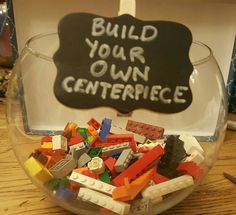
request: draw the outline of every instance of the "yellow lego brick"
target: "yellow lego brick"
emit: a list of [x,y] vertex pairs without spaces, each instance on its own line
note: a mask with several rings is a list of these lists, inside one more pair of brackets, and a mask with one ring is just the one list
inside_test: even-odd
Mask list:
[[47,168],[46,168],[38,161],[33,157],[31,157],[25,161],[24,165],[29,174],[33,177],[35,177],[43,183],[45,183],[52,179],[53,177],[53,175],[49,172]]
[[53,145],[52,142],[43,142],[41,146],[41,148],[45,148],[52,149]]

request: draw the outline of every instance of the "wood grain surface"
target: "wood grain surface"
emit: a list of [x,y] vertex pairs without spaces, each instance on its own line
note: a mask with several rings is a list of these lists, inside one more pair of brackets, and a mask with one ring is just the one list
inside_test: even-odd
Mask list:
[[[37,188],[33,185],[19,165],[12,150],[11,146],[8,141],[5,114],[5,107],[1,101],[0,103],[0,215],[50,215],[71,215],[73,214],[59,207],[50,200]],[[162,215],[206,215],[236,215],[236,185],[224,178],[222,173],[225,172],[236,176],[236,132],[227,130],[225,141],[221,148],[219,156],[217,161],[212,169],[203,181],[201,185],[187,198],[179,204],[166,212]]]

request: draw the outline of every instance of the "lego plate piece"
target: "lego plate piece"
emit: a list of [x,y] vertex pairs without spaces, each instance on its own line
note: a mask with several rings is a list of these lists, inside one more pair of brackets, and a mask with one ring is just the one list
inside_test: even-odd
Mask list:
[[142,196],[145,198],[151,198],[151,199],[162,196],[188,187],[194,185],[194,182],[192,176],[188,175],[184,175],[167,181],[162,183],[147,187],[147,188],[142,191]]
[[163,137],[164,132],[164,128],[156,126],[143,123],[134,121],[132,120],[128,120],[128,122],[126,126],[126,130],[138,134],[142,135],[150,139],[159,139]]
[[71,177],[70,175],[69,179],[78,183],[84,186],[92,189],[101,192],[112,195],[113,190],[116,188],[115,186],[108,184],[98,180],[92,178],[76,172],[72,172]]
[[116,213],[121,215],[125,215],[129,213],[130,209],[130,205],[126,203],[114,200],[110,197],[106,195],[95,191],[87,188],[80,188],[78,195],[78,198],[85,200],[100,206],[108,209]]

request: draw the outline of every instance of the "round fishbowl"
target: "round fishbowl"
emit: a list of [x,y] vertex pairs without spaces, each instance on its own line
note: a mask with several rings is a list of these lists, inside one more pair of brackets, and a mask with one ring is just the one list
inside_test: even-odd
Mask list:
[[[104,87],[106,82],[97,77],[97,82],[92,83],[87,80],[69,75],[61,82],[61,89],[65,89],[69,94],[73,91],[83,94],[84,99],[75,99],[78,103],[83,104],[80,108],[67,106],[58,99],[60,92],[55,83],[58,79],[58,64],[63,65],[63,58],[56,61],[55,55],[60,44],[57,32],[35,36],[29,40],[17,61],[12,73],[7,94],[7,118],[10,140],[17,158],[20,164],[33,183],[49,196],[59,205],[76,214],[103,214],[108,211],[118,214],[158,214],[174,206],[188,196],[201,181],[211,168],[216,160],[218,151],[224,138],[226,127],[226,107],[225,87],[220,70],[211,50],[207,45],[196,41],[192,43],[189,52],[189,57],[193,68],[188,81],[192,94],[190,104],[183,110],[176,112],[161,112],[150,110],[146,108],[136,108],[137,100],[133,99],[133,110],[129,112],[122,112],[111,106],[98,106],[96,102],[101,98],[95,92],[98,84],[100,88],[103,82],[103,93],[109,89]],[[167,97],[170,93],[167,85],[161,89],[157,87],[152,96],[153,102],[184,102],[182,96],[185,92],[185,88],[180,86],[172,99]],[[115,99],[124,95],[119,87],[112,94]],[[141,84],[137,81],[136,89],[142,97],[151,93],[141,94]],[[82,106],[88,102],[96,105],[87,108]],[[121,99],[120,106],[126,102]],[[169,80],[176,76],[170,76]]]

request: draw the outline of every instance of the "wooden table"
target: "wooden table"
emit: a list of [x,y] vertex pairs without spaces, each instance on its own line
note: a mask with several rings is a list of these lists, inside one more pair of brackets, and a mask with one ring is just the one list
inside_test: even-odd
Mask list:
[[[15,157],[7,138],[7,131],[5,117],[5,107],[0,101],[0,215],[38,215],[43,214],[47,215],[51,214],[56,215],[70,215],[72,214],[57,206],[52,202],[37,188],[29,180],[19,165]],[[236,185],[230,182],[223,177],[222,173],[225,172],[236,176],[236,132],[232,131],[227,131],[225,141],[221,149],[218,160],[213,168],[197,189],[189,197],[173,208],[163,214],[166,215],[184,215],[182,214],[191,215],[236,215]]]

